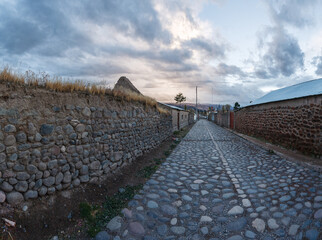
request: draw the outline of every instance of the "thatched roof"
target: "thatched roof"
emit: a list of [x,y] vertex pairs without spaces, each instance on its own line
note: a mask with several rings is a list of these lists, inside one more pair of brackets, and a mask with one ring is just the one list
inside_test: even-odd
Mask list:
[[114,90],[128,90],[142,95],[138,89],[133,85],[129,79],[124,76],[122,76],[117,82],[114,87]]

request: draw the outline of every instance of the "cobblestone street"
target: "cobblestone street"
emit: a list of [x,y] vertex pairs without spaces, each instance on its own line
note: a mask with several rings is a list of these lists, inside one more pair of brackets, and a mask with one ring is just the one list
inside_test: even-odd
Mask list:
[[252,239],[321,239],[322,202],[321,173],[288,161],[255,145],[212,123],[205,120],[200,119],[158,170],[129,204],[127,209],[123,210],[124,216],[114,218],[107,226],[109,233],[113,233],[115,239],[227,239],[231,240]]

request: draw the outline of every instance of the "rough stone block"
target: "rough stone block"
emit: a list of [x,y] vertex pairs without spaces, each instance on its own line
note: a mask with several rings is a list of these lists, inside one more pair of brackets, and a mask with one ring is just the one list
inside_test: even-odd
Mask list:
[[21,203],[22,201],[23,203],[24,198],[22,194],[18,192],[12,192],[8,194],[7,195],[7,200],[9,204],[13,205],[17,205]]
[[4,132],[8,133],[12,133],[16,132],[16,127],[14,125],[10,124],[6,125],[4,128]]
[[9,135],[5,138],[4,143],[6,146],[11,146],[15,144],[16,143],[16,139],[13,135]]
[[32,199],[36,199],[38,196],[38,192],[37,191],[29,190],[24,194],[24,196],[25,200]]
[[55,181],[55,177],[51,176],[47,178],[46,177],[43,181],[43,184],[48,187],[52,186],[53,184],[54,186]]
[[40,134],[46,136],[52,134],[53,130],[54,130],[54,126],[50,124],[42,124],[40,130]]
[[14,146],[11,146],[6,148],[6,153],[8,154],[12,154],[9,159],[11,161],[16,161],[18,157],[18,154],[16,154],[17,150],[18,149]]

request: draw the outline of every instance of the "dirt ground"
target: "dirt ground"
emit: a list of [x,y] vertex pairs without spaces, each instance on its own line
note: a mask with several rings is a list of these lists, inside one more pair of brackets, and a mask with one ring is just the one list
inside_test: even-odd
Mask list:
[[[4,239],[25,240],[37,240],[52,239],[53,236],[59,236],[59,239],[90,239],[86,232],[86,222],[81,218],[79,208],[79,203],[86,202],[92,205],[100,205],[104,202],[106,195],[110,196],[117,192],[119,189],[128,185],[133,186],[144,183],[147,179],[137,174],[141,170],[145,167],[154,164],[156,158],[164,161],[166,157],[165,152],[171,150],[171,144],[173,147],[174,138],[181,138],[189,131],[192,126],[191,125],[177,135],[170,137],[162,143],[159,147],[140,157],[135,160],[132,165],[126,167],[111,176],[99,185],[95,184],[88,184],[72,190],[63,191],[53,196],[49,196],[29,202],[25,202],[22,206],[14,209],[8,205],[0,207],[0,216],[16,222],[16,228],[7,228],[2,220],[1,225],[0,240]],[[28,206],[27,212],[22,210]]]

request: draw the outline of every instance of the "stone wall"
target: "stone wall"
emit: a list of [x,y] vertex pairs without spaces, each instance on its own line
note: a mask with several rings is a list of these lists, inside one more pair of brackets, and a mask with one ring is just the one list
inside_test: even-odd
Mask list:
[[121,102],[107,96],[94,96],[83,93],[57,93],[43,89],[36,89],[11,86],[0,82],[0,201],[4,196],[10,204],[16,204],[24,200],[32,199],[51,194],[61,190],[76,187],[83,183],[94,182],[101,182],[108,174],[121,168],[125,165],[130,164],[139,156],[157,146],[172,133],[171,115],[161,114],[155,108],[138,103]]
[[322,137],[321,133],[322,125],[322,95],[321,95],[271,103],[261,104],[244,108],[239,111],[235,112],[235,130],[242,133],[264,139],[273,143],[281,145],[288,148],[300,151],[300,152],[321,157],[322,149]]

